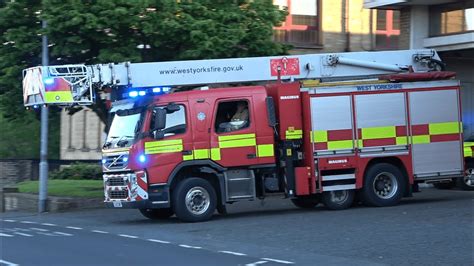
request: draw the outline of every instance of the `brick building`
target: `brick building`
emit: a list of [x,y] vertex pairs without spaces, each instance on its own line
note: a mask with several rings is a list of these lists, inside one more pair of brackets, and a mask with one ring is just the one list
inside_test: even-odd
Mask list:
[[[284,23],[279,27],[275,28],[275,41],[291,44],[294,48],[291,52],[292,54],[313,53],[320,53],[381,50],[408,48],[408,38],[400,37],[400,22],[403,18],[398,11],[390,10],[376,10],[364,8],[364,0],[274,0],[274,4],[286,9],[290,12]],[[61,159],[100,159],[101,144],[105,138],[103,131],[104,126],[92,111],[85,110],[70,116],[65,113],[61,114],[61,148],[60,153]]]

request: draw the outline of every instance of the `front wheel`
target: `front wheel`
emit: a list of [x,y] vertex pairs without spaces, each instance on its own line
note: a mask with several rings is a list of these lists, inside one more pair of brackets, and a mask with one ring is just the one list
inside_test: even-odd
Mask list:
[[189,178],[180,182],[172,193],[173,204],[173,209],[179,219],[186,222],[197,222],[209,220],[215,211],[217,203],[217,198],[216,193],[212,185],[207,180],[200,178]]
[[147,218],[154,220],[161,219],[166,219],[172,216],[173,214],[173,210],[172,212],[171,208],[156,209],[152,209],[146,208],[148,209],[139,209],[140,213]]
[[472,178],[474,178],[474,163],[467,163],[467,168],[465,172],[465,176],[463,177],[459,177],[457,180],[457,186],[463,190],[467,190],[470,191],[474,190],[474,181],[472,181]]
[[363,201],[366,205],[380,207],[397,205],[404,194],[405,179],[401,171],[394,165],[386,163],[380,163],[370,167],[367,172],[364,179],[364,185],[362,189]]
[[309,197],[303,197],[292,199],[291,200],[293,204],[297,207],[304,209],[311,209],[315,207],[319,204],[320,200],[319,196],[317,195]]
[[322,201],[323,203],[326,207],[327,208],[331,210],[340,210],[349,208],[352,204],[354,200],[355,192],[354,190],[340,190],[338,191],[328,191],[323,193],[322,196]]

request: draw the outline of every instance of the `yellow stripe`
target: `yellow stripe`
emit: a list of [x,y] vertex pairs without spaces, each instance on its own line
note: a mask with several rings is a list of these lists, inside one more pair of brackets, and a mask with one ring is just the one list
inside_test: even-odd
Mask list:
[[286,130],[285,134],[285,138],[288,139],[301,139],[303,134],[302,130]]
[[166,140],[156,141],[146,142],[145,144],[145,148],[161,147],[175,145],[182,145],[182,139],[178,139],[174,140]]
[[145,154],[152,154],[169,153],[178,152],[183,151],[183,146],[181,145],[169,145],[171,146],[157,147],[151,147],[145,148]]
[[240,139],[255,138],[255,134],[239,134],[237,135],[219,136],[218,138],[219,142],[223,141],[236,140]]
[[351,140],[342,140],[340,141],[329,141],[328,144],[328,150],[345,149],[352,149],[353,147],[353,141]]
[[221,158],[220,149],[218,148],[211,148],[211,159],[216,161],[221,160]]
[[425,144],[430,143],[430,136],[428,135],[418,135],[416,136],[412,136],[413,144]]
[[362,139],[367,140],[371,139],[392,138],[396,137],[396,127],[394,126],[389,126],[385,127],[379,127],[363,128],[361,129],[362,133]]
[[363,146],[363,140],[359,139],[357,142],[359,148],[362,148]]
[[396,137],[396,145],[406,145],[408,144],[407,137],[405,136],[401,137]]
[[262,144],[257,146],[257,156],[260,157],[269,157],[274,156],[274,153],[273,144]]
[[209,149],[197,149],[193,151],[194,157],[194,159],[206,159],[210,158]]
[[219,148],[231,148],[242,147],[255,146],[256,144],[256,139],[254,138],[249,138],[247,139],[240,139],[236,140],[219,142]]
[[55,103],[68,102],[72,102],[73,100],[72,93],[69,91],[52,91],[50,92],[46,92],[45,95],[45,102],[48,103]]
[[432,135],[452,134],[460,133],[460,126],[459,122],[445,122],[443,123],[430,123],[429,126],[429,134]]
[[194,158],[193,154],[189,154],[191,155],[183,155],[183,161],[191,160],[195,159]]
[[328,140],[328,133],[327,131],[319,130],[318,131],[314,131],[312,135],[313,135],[313,138],[314,142],[320,143],[323,142],[327,142]]
[[473,157],[473,153],[471,148],[469,147],[465,147],[464,150],[464,157]]

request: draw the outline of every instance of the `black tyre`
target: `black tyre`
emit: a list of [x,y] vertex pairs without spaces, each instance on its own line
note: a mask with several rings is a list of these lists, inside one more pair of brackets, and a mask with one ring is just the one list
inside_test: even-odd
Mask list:
[[310,197],[303,197],[292,199],[291,200],[293,204],[297,207],[305,209],[311,209],[317,206],[320,202],[320,197],[317,195]]
[[217,198],[216,193],[212,185],[208,181],[201,178],[189,178],[180,182],[174,190],[172,194],[172,203],[173,209],[179,219],[186,222],[198,222],[210,219],[216,208]]
[[364,180],[364,185],[362,189],[363,202],[367,205],[380,207],[397,205],[399,203],[404,194],[406,183],[403,175],[399,168],[391,164],[385,163],[380,163],[370,167],[366,173]]
[[164,208],[162,209],[141,209],[139,210],[141,214],[147,218],[154,220],[161,219],[166,219],[170,217],[174,214],[171,208]]
[[331,210],[341,210],[349,208],[353,203],[355,195],[355,190],[340,190],[338,191],[328,191],[323,193],[322,196],[322,201],[326,208],[330,209]]
[[467,163],[467,169],[465,172],[465,176],[457,179],[457,186],[463,190],[473,191],[474,189],[474,181],[471,181],[470,178],[472,178],[474,175],[474,162],[469,162],[471,163]]

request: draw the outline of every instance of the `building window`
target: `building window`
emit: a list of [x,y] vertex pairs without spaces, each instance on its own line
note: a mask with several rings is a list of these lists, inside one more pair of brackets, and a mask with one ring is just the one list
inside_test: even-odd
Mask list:
[[474,0],[458,3],[438,6],[434,6],[430,7],[430,36],[446,35],[474,31]]
[[400,12],[395,10],[377,10],[376,17],[376,27],[375,46],[377,50],[393,50],[399,48],[400,24]]
[[292,44],[297,47],[314,47],[320,45],[320,0],[274,0],[273,2],[281,8],[286,9],[289,13],[282,25],[282,26],[275,28],[274,39],[279,42]]

